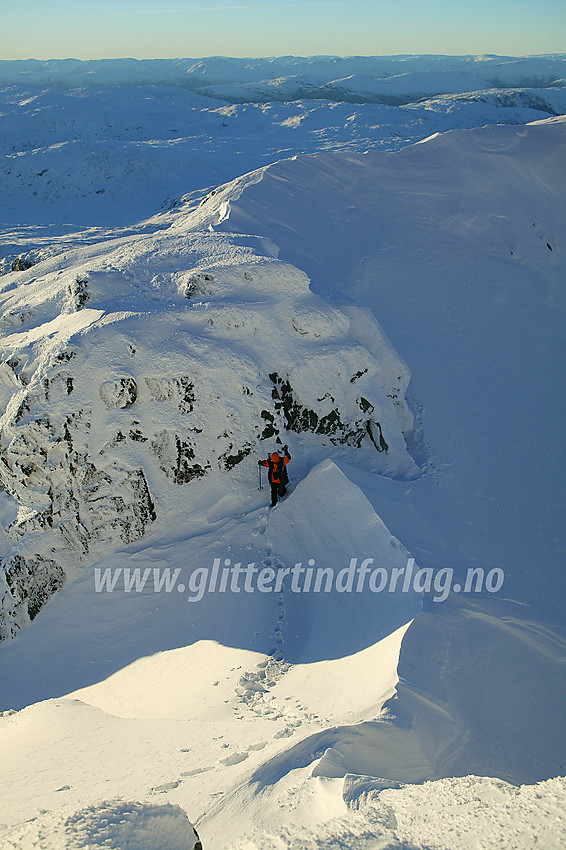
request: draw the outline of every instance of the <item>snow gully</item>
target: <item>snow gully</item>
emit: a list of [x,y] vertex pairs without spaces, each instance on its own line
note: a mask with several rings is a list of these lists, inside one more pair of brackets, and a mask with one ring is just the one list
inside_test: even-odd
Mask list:
[[472,568],[467,570],[463,584],[454,581],[454,569],[443,568],[436,571],[431,568],[418,568],[413,557],[408,559],[406,567],[388,568],[374,565],[374,558],[359,559],[353,556],[348,567],[339,570],[329,567],[316,567],[315,559],[309,559],[305,567],[301,561],[292,567],[274,567],[266,565],[232,563],[230,559],[214,558],[212,567],[199,567],[192,570],[185,582],[179,581],[182,569],[156,568],[137,569],[121,568],[94,569],[95,592],[176,592],[187,595],[187,602],[200,602],[207,593],[254,593],[280,593],[286,589],[294,593],[351,593],[412,592],[430,594],[433,602],[444,602],[451,593],[497,593],[503,586],[505,577],[503,569],[495,568],[487,572],[482,568]]

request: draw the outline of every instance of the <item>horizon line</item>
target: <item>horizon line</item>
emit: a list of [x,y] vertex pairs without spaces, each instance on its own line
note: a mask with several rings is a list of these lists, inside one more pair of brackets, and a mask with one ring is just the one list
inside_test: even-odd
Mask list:
[[473,53],[425,53],[364,54],[360,53],[343,54],[325,53],[301,54],[276,54],[260,56],[236,56],[225,54],[211,54],[200,56],[180,56],[142,57],[126,56],[114,57],[106,56],[83,58],[78,58],[73,56],[40,58],[32,57],[4,59],[0,59],[0,64],[5,64],[11,62],[85,62],[124,61],[147,62],[201,61],[208,59],[223,59],[241,61],[251,60],[255,61],[285,59],[389,59],[422,58],[509,59],[552,58],[566,58],[566,52],[558,52],[523,54]]

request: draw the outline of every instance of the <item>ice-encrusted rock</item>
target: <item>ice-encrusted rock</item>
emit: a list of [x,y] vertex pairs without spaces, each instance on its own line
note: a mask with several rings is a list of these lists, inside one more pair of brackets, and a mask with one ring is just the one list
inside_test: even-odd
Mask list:
[[[89,804],[69,814],[68,810],[40,811],[37,816],[26,822],[9,829],[8,844],[14,848],[40,846],[46,850],[96,850],[103,847],[112,850],[203,850],[197,831],[182,808],[176,804],[133,801],[118,798]],[[68,785],[59,790],[68,790]]]
[[77,812],[68,818],[65,824],[68,841],[65,846],[70,850],[98,846],[108,846],[120,850],[145,850],[145,848],[168,848],[172,850],[202,850],[202,846],[196,831],[183,809],[170,803],[154,804],[136,802],[110,801],[97,806],[92,806]]
[[101,384],[100,389],[100,395],[108,409],[130,407],[135,401],[137,397],[137,385],[134,379],[130,377],[123,377],[113,381],[106,381]]
[[16,554],[6,563],[0,562],[0,640],[15,636],[22,624],[36,615],[47,600],[64,584],[65,576],[63,569],[52,560],[37,556],[27,560]]

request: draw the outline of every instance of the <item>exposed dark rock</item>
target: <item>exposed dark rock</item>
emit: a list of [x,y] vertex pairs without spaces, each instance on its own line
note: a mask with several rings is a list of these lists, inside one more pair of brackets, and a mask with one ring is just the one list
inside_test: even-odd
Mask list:
[[120,492],[110,497],[108,501],[108,518],[104,518],[104,524],[113,529],[124,543],[131,543],[142,537],[148,524],[156,520],[156,513],[143,470],[130,471],[120,486]]
[[230,470],[231,469],[245,459],[245,457],[249,456],[253,450],[253,445],[247,443],[238,451],[234,451],[234,446],[230,444],[230,448],[220,457],[218,462],[220,467],[226,470]]
[[103,383],[99,388],[100,395],[106,406],[109,409],[117,408],[124,409],[134,404],[137,398],[138,391],[136,381],[131,377],[124,377],[114,381],[108,381]]
[[20,255],[13,260],[11,264],[11,271],[23,271],[27,270],[32,267],[35,263],[31,258],[23,255]]
[[[379,422],[374,422],[369,419],[366,423],[366,430],[371,440],[378,452],[387,452],[389,447],[383,435],[381,426]],[[373,432],[377,430],[377,435]]]
[[2,315],[0,319],[0,331],[7,333],[21,326],[33,318],[34,312],[29,309],[18,309],[14,310],[9,310]]
[[52,365],[55,366],[65,363],[68,363],[76,357],[76,352],[71,350],[72,351],[64,351],[59,353],[52,361]]
[[310,409],[301,405],[296,401],[289,381],[279,377],[277,373],[272,373],[268,376],[274,385],[272,392],[273,395],[275,411],[283,415],[286,429],[300,433],[306,431],[316,432],[318,425],[318,415]]
[[160,461],[160,467],[167,476],[171,478],[177,484],[185,484],[196,478],[203,477],[211,466],[209,460],[202,463],[195,463],[196,454],[195,449],[189,442],[182,441],[178,435],[163,430],[155,435],[151,443],[151,448]]
[[132,426],[128,434],[131,440],[142,443],[147,442],[147,438],[142,433],[139,429]]
[[356,372],[356,374],[350,378],[350,383],[354,383],[354,382],[368,372],[367,368],[363,369],[363,370]]
[[333,442],[347,443],[353,435],[340,419],[340,415],[337,408],[332,409],[329,413],[321,417],[313,410],[299,403],[295,397],[289,381],[281,378],[275,372],[269,376],[274,384],[272,394],[275,410],[283,415],[286,429],[299,433],[309,431],[317,434],[330,436]]
[[152,398],[157,401],[163,401],[176,398],[178,409],[183,413],[188,413],[193,411],[196,398],[194,391],[194,384],[188,376],[181,376],[174,378],[166,376],[159,377],[146,377],[145,381]]
[[358,404],[363,413],[373,412],[374,406],[366,399],[362,395],[358,400]]
[[266,423],[259,437],[260,440],[270,439],[279,434],[279,430],[276,425],[274,415],[268,411],[262,410],[260,415],[266,422]]
[[46,530],[53,527],[53,515],[52,506],[36,513],[31,513],[25,518],[16,521],[7,526],[5,530],[8,538],[14,541],[22,539],[26,534],[40,530]]
[[139,469],[128,474],[128,480],[133,492],[137,497],[134,503],[134,512],[139,519],[142,526],[139,537],[142,536],[145,525],[156,520],[157,517],[155,508],[143,470]]
[[[78,410],[68,415],[57,426],[44,415],[29,423],[12,425],[15,434],[0,455],[0,487],[16,499],[22,507],[16,520],[5,529],[7,538],[19,544],[31,535],[37,536],[47,551],[81,559],[91,550],[93,543],[131,542],[142,537],[148,524],[156,519],[155,508],[143,470],[126,469],[114,461],[107,469],[99,469],[89,457],[86,448],[79,452],[74,448],[75,435],[80,445],[90,425],[88,411]],[[13,637],[22,624],[34,617],[45,602],[64,582],[64,571],[55,561],[37,553],[30,557],[18,554],[5,563],[0,571],[0,638]],[[36,510],[32,506],[39,496],[39,502],[49,501],[48,506]],[[118,431],[116,441],[125,440],[124,432]]]
[[180,397],[178,404],[180,411],[184,413],[192,412],[194,408],[195,397],[194,392],[194,386],[188,377],[184,376],[177,379],[177,384]]
[[14,422],[18,423],[31,411],[30,405],[28,399],[24,399],[19,406],[17,411],[14,417]]
[[[311,409],[299,403],[295,396],[289,381],[281,378],[277,373],[272,373],[268,376],[274,385],[272,392],[276,414],[282,415],[285,429],[299,433],[310,431],[315,434],[327,436],[334,444],[346,444],[359,447],[367,433],[378,452],[388,451],[388,445],[383,436],[380,424],[371,421],[366,417],[374,411],[374,406],[362,395],[358,400],[358,406],[365,417],[350,423],[342,421],[339,409],[335,407],[322,417]],[[328,399],[333,403],[335,399],[328,392],[319,402]],[[377,435],[373,434],[376,429]]]
[[190,277],[183,292],[185,298],[190,299],[198,295],[206,295],[210,294],[210,288],[207,286],[215,280],[211,275],[203,273],[204,274],[196,274]]
[[15,636],[22,621],[33,620],[48,599],[62,587],[65,581],[65,573],[61,566],[51,559],[45,559],[40,554],[27,558],[15,554],[8,562],[0,562],[0,570],[3,574],[5,589],[0,605],[0,639]]

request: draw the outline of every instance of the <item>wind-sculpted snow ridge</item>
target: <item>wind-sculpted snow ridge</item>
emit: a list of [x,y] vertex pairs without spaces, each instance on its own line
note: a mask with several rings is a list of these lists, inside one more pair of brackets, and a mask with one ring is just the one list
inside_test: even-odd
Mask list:
[[[261,789],[272,794],[273,787],[293,771],[308,766],[311,776],[343,780],[348,774],[380,777],[391,782],[416,783],[441,778],[466,775],[497,776],[516,785],[564,775],[564,750],[556,744],[565,727],[560,708],[566,695],[562,672],[566,655],[566,641],[563,635],[537,623],[525,606],[482,600],[474,602],[460,601],[418,614],[404,636],[398,669],[399,680],[393,697],[385,703],[378,719],[324,729],[304,739],[260,767],[251,778]],[[529,709],[526,684],[536,695],[536,710]],[[544,725],[534,722],[539,715],[545,718]],[[552,692],[547,688],[550,681],[555,683]]]
[[[566,784],[565,779],[557,779],[531,786],[516,787],[499,780],[472,776],[409,786],[365,776],[349,775],[344,782],[343,798],[335,801],[336,813],[332,819],[313,825],[292,823],[267,825],[228,845],[231,850],[292,850],[321,850],[325,848],[369,850],[468,850],[472,847],[499,847],[503,850],[525,850],[539,843],[549,850],[559,850],[563,845],[563,807],[565,802]],[[333,796],[338,797],[337,790],[327,783],[325,787],[315,789],[308,803],[329,803]]]
[[296,268],[267,256],[263,240],[190,231],[182,224],[158,235],[116,241],[81,249],[5,277],[2,298],[0,375],[2,400],[0,477],[4,526],[1,555],[3,567],[2,637],[13,635],[80,564],[113,543],[132,543],[198,480],[208,475],[238,475],[257,482],[257,460],[278,443],[315,462],[329,455],[358,462],[379,474],[407,479],[420,473],[408,450],[414,420],[404,398],[410,376],[369,313],[352,307],[334,308],[310,292],[308,278]]

